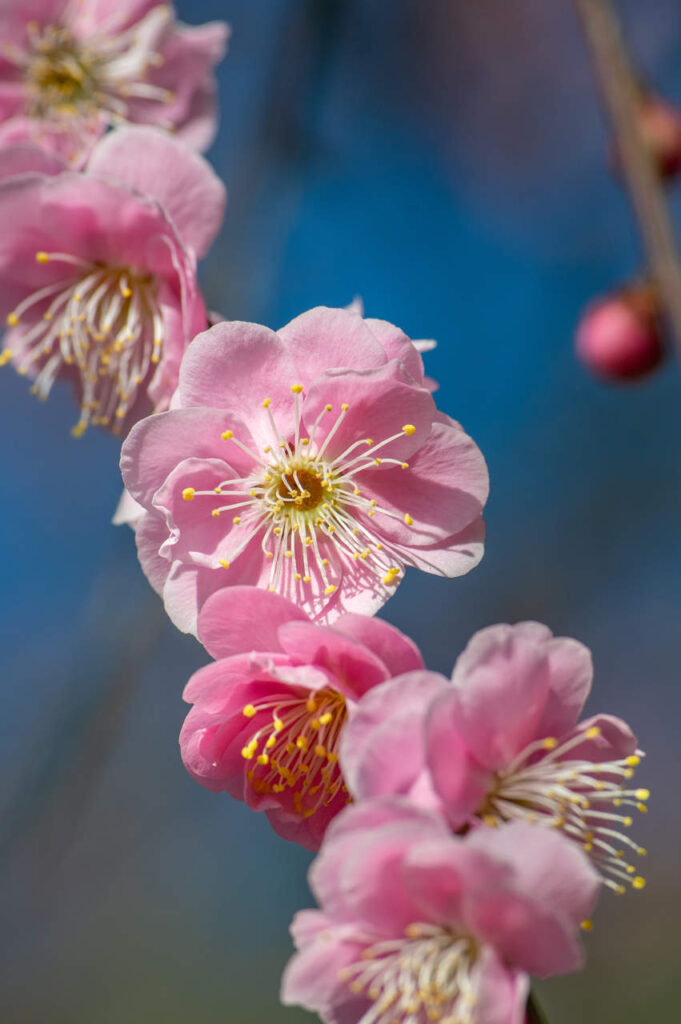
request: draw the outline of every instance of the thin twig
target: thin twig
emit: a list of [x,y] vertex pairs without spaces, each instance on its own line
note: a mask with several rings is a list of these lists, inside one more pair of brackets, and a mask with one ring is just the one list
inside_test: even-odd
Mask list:
[[547,1024],[547,1017],[539,1003],[535,992],[531,990],[528,998],[526,1016],[527,1024]]
[[574,0],[590,49],[606,108],[611,120],[623,176],[635,210],[646,253],[649,271],[656,286],[671,327],[671,331],[678,355],[681,360],[681,268],[678,248],[666,196],[650,150],[642,136],[637,111],[640,104],[640,88],[612,0]]

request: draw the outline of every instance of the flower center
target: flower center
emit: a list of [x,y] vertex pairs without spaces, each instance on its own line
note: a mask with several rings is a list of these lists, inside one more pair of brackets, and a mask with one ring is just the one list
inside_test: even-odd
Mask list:
[[[23,73],[27,99],[27,115],[31,118],[48,119],[103,115],[109,124],[128,121],[128,100],[140,99],[169,103],[175,97],[168,90],[154,85],[144,80],[149,67],[163,64],[162,55],[152,49],[153,41],[159,39],[172,14],[167,5],[158,5],[136,24],[121,32],[96,33],[86,42],[76,37],[66,26],[54,24],[41,27],[33,22],[27,25],[27,37],[24,47],[0,43],[1,55]],[[173,128],[168,121],[165,127]]]
[[366,996],[372,1003],[357,1024],[424,1024],[441,1021],[445,1024],[474,1024],[477,999],[475,978],[473,974],[478,952],[475,941],[471,937],[457,935],[448,930],[434,925],[419,923],[407,926],[404,938],[376,943],[363,949],[361,961],[341,970],[339,976],[354,994]]
[[494,787],[477,814],[488,825],[519,819],[542,824],[559,829],[582,846],[602,875],[605,884],[618,893],[626,892],[626,883],[637,889],[643,888],[646,882],[626,859],[626,848],[644,857],[646,851],[621,830],[632,825],[632,817],[618,812],[621,806],[633,806],[645,814],[649,790],[626,788],[643,752],[619,760],[599,763],[566,757],[573,748],[600,735],[599,727],[593,726],[576,734],[562,743],[551,737],[536,741],[526,747],[503,772],[498,773]]
[[95,66],[92,56],[87,53],[67,29],[56,26],[47,26],[41,33],[32,26],[29,30],[29,52],[25,72],[29,103],[29,116],[38,117],[44,116],[52,110],[62,113],[72,113],[75,108],[92,106],[96,89],[96,84],[93,74]]
[[382,465],[410,468],[406,462],[376,453],[392,442],[415,431],[414,425],[406,424],[399,433],[377,442],[371,438],[357,439],[338,455],[330,456],[328,446],[350,408],[343,402],[335,421],[320,443],[316,438],[322,419],[334,410],[331,404],[324,406],[309,430],[309,436],[303,436],[300,401],[303,385],[295,384],[291,388],[295,405],[295,427],[292,436],[284,436],[277,425],[270,399],[263,400],[273,440],[260,451],[252,451],[228,429],[221,434],[223,440],[232,442],[253,461],[253,473],[243,478],[223,481],[210,491],[183,486],[182,497],[189,502],[199,496],[214,499],[216,494],[231,499],[227,504],[217,504],[208,511],[214,518],[232,511],[232,525],[239,529],[228,531],[219,564],[227,570],[255,536],[259,536],[263,555],[272,562],[268,589],[282,593],[294,600],[308,598],[303,586],[319,578],[324,594],[329,595],[337,589],[336,576],[343,565],[363,564],[386,588],[397,585],[403,568],[400,552],[371,525],[376,512],[410,526],[414,522],[409,514],[401,517],[361,491],[361,473]]
[[141,386],[160,359],[164,336],[164,325],[158,301],[158,284],[154,278],[127,268],[102,266],[67,254],[38,252],[35,257],[39,263],[64,263],[66,276],[31,294],[7,317],[7,324],[14,328],[27,321],[23,334],[18,338],[17,352],[6,350],[0,359],[3,363],[14,357],[19,372],[36,376],[32,391],[46,399],[56,378],[65,367],[73,367],[78,374],[82,393],[80,420],[72,432],[79,437],[90,423],[113,427],[118,432]]
[[243,707],[243,715],[258,727],[242,750],[242,757],[253,764],[246,775],[255,792],[262,795],[290,793],[291,802],[296,813],[305,818],[312,816],[323,806],[327,807],[340,792],[347,794],[338,761],[338,745],[347,714],[345,697],[334,689],[324,689],[314,693],[302,692],[286,697],[266,698]]

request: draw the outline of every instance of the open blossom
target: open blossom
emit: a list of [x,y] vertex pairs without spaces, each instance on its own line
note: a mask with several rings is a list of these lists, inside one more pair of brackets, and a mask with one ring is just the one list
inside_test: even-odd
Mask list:
[[630,781],[641,758],[633,733],[622,720],[605,714],[578,721],[591,687],[593,667],[588,649],[573,639],[555,638],[546,627],[530,621],[513,626],[499,625],[476,632],[456,664],[451,682],[430,672],[417,691],[413,679],[390,682],[368,694],[345,734],[340,760],[351,795],[363,799],[388,794],[402,794],[424,806],[441,810],[454,830],[519,820],[558,830],[586,851],[610,888],[623,893],[628,884],[639,890],[645,884],[628,857],[646,852],[625,833],[632,822],[630,808],[646,811],[647,790],[631,787]]
[[424,668],[417,647],[397,630],[379,619],[344,614],[330,627],[315,626],[299,608],[278,595],[251,587],[231,587],[214,594],[205,604],[199,618],[199,636],[208,650],[218,661],[199,670],[188,683],[183,697],[193,704],[180,734],[183,762],[196,780],[211,790],[227,792],[266,813],[278,833],[315,850],[329,822],[347,803],[348,797],[338,762],[339,738],[365,692],[393,676]]
[[304,608],[311,617],[328,622],[346,610],[371,614],[389,598],[409,565],[451,577],[470,571],[482,558],[484,529],[481,513],[489,488],[483,455],[458,424],[439,413],[424,383],[422,357],[402,331],[382,321],[364,320],[357,312],[319,307],[304,314],[276,333],[262,326],[235,322],[218,324],[194,340],[182,362],[178,395],[170,411],[137,424],[122,449],[121,466],[126,487],[147,513],[135,522],[140,560],[152,584],[163,596],[168,614],[180,629],[194,632],[198,610],[212,592],[235,583],[271,589]]
[[208,148],[216,126],[213,68],[223,58],[229,29],[221,21],[192,28],[176,22],[172,7],[149,0],[3,0],[0,16],[0,145],[29,140],[56,151],[71,163],[80,164],[96,140],[108,126],[139,122],[173,130],[185,144],[198,149]]
[[310,873],[310,883],[321,909],[303,911],[294,918],[292,932],[298,951],[286,969],[282,989],[282,1001],[315,1010],[326,1024],[523,1024],[529,973],[544,977],[577,969],[583,960],[577,930],[593,909],[599,887],[597,875],[585,857],[560,835],[518,822],[496,830],[477,830],[462,838],[449,835],[442,819],[400,800],[373,800],[347,809],[333,823]]
[[33,391],[45,399],[57,377],[69,380],[75,387],[82,413],[74,432],[80,435],[90,422],[123,432],[136,418],[167,406],[177,383],[180,360],[189,341],[206,326],[206,312],[196,281],[196,257],[204,255],[220,226],[225,202],[225,188],[204,160],[168,136],[151,128],[126,128],[99,141],[83,174],[46,165],[49,156],[25,146],[7,150],[0,164],[0,312],[6,319],[5,347],[0,362],[13,362],[19,372],[34,378]]

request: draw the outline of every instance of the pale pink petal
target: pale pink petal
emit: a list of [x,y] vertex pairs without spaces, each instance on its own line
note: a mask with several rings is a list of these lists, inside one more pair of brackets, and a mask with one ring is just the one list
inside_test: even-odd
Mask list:
[[289,622],[299,620],[306,621],[306,615],[299,607],[277,594],[251,587],[232,586],[223,588],[212,595],[202,607],[198,621],[199,638],[212,657],[221,658],[251,650],[273,652],[282,650],[278,634],[279,626]]
[[277,332],[290,351],[294,352],[299,376],[305,380],[310,380],[332,368],[365,368],[382,366],[387,360],[383,347],[366,324],[358,312],[345,309],[337,309],[320,306],[301,314]]
[[368,690],[389,678],[389,672],[383,662],[366,647],[334,629],[304,621],[290,621],[279,626],[278,635],[281,646],[294,662],[312,664],[323,668],[330,672],[344,693],[356,700]]
[[388,623],[380,619],[361,615],[345,614],[334,622],[334,628],[346,634],[358,642],[365,645],[377,655],[387,667],[391,675],[396,676],[403,673],[424,668],[424,663],[419,649],[411,639]]
[[456,708],[451,711],[456,717],[458,731],[481,766],[496,770],[508,764],[519,751],[535,738],[544,712],[550,687],[549,664],[544,645],[537,640],[551,633],[538,623],[522,623],[517,626],[501,625],[489,627],[475,634],[456,663],[453,675],[456,692]]
[[[627,723],[616,717],[604,714],[600,714],[584,720],[580,723],[577,732],[585,735],[585,740],[566,754],[567,759],[582,759],[599,763],[604,761],[619,760],[635,753],[637,748],[637,739]],[[594,738],[587,738],[585,733],[594,728],[598,728],[600,734]]]
[[476,1011],[476,1024],[524,1024],[526,1003],[529,993],[529,979],[526,973],[509,967],[501,959],[490,947],[483,947],[476,965],[474,976],[474,984],[477,996]]
[[397,359],[404,367],[417,384],[423,385],[424,377],[423,361],[415,345],[402,330],[387,321],[367,317],[364,322],[381,344],[386,354],[388,360]]
[[549,660],[550,690],[538,734],[542,736],[560,737],[574,727],[590,692],[593,676],[593,665],[590,650],[577,641],[569,638],[552,638],[546,646]]
[[297,381],[297,375],[288,353],[275,333],[259,325],[234,321],[217,324],[194,339],[184,359],[180,375],[180,395],[183,406],[207,406],[233,410],[253,428],[255,420],[262,424],[262,432],[268,434],[266,412],[261,406],[263,401],[269,397],[276,413],[280,414],[282,406],[292,414],[292,395],[290,389]]
[[194,249],[198,257],[204,256],[213,242],[222,222],[226,200],[225,187],[206,161],[163,132],[149,128],[130,126],[110,133],[94,148],[88,163],[88,172],[121,180],[141,193],[153,196],[163,207],[174,223],[184,244]]
[[435,697],[451,687],[450,683],[440,675],[423,670],[411,672],[382,684],[365,695],[345,726],[341,747],[341,762],[346,783],[351,793],[356,799],[363,800],[379,796],[410,795],[412,788],[426,768],[426,743],[425,726],[426,712]]
[[475,760],[458,730],[459,720],[459,705],[458,696],[451,687],[438,698],[434,700],[424,715],[423,730],[424,758],[435,791],[443,803],[447,817],[453,829],[458,830],[470,821],[483,802],[493,782],[493,776]]

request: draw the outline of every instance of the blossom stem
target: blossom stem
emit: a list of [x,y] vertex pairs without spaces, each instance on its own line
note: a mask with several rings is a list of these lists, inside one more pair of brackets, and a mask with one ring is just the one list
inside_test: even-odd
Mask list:
[[531,990],[528,998],[526,1012],[526,1024],[548,1024],[547,1016],[540,1005],[535,992]]
[[652,155],[644,140],[636,113],[640,97],[639,81],[612,0],[574,0],[592,57],[605,106],[612,124],[623,176],[636,214],[651,276],[657,288],[669,322],[678,356],[681,360],[681,267],[675,233],[664,189]]

